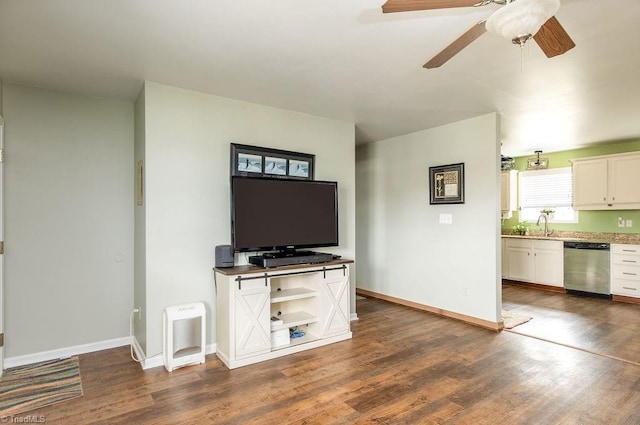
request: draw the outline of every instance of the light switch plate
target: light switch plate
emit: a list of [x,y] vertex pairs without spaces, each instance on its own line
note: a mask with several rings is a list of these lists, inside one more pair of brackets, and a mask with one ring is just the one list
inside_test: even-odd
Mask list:
[[452,224],[452,214],[448,214],[442,213],[440,214],[439,215],[439,223],[442,224]]

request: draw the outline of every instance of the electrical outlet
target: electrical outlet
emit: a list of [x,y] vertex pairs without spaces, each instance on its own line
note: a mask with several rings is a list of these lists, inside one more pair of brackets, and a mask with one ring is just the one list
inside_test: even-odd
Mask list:
[[462,295],[464,296],[468,296],[468,288],[466,287],[462,287]]
[[633,223],[631,219],[627,219],[626,222],[626,227],[630,227],[628,228],[632,227]]
[[618,227],[625,227],[625,222],[623,218],[624,217],[618,217]]

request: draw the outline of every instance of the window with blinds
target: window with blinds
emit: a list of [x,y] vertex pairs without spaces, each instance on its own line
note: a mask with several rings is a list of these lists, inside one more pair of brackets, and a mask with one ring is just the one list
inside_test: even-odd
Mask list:
[[537,221],[542,209],[553,209],[554,211],[550,218],[549,222],[563,223],[578,223],[578,213],[572,209],[572,167],[519,172],[520,211],[519,216],[521,221]]

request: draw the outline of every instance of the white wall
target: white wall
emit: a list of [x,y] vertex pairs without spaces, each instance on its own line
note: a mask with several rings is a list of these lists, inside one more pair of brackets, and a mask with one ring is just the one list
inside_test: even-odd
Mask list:
[[[134,193],[135,210],[134,215],[135,224],[134,245],[135,262],[134,267],[134,307],[140,309],[140,313],[134,316],[134,335],[143,352],[146,352],[146,314],[141,313],[147,311],[146,300],[146,209],[144,200],[146,179],[143,172],[146,168],[145,159],[145,89],[143,85],[134,106],[135,116],[135,138],[134,159],[136,170]],[[142,205],[138,204],[138,197],[139,185],[142,185]],[[141,165],[142,176],[138,177],[137,172]]]
[[132,307],[133,261],[133,104],[61,93],[4,83],[5,154],[5,345],[7,357],[29,354],[128,336],[129,313]]
[[[499,141],[499,121],[496,113],[359,147],[356,153],[357,207],[357,228],[358,246],[356,260],[358,287],[364,289],[493,322],[498,321],[501,293],[499,282]],[[465,162],[465,203],[456,205],[429,205],[428,167]],[[440,213],[453,214],[453,224],[439,224]]]
[[[145,210],[146,288],[146,356],[150,357],[162,352],[162,310],[169,305],[198,301],[206,302],[208,315],[208,343],[215,342],[215,301],[213,271],[215,245],[230,243],[230,198],[229,175],[231,142],[316,154],[316,179],[339,181],[340,247],[327,249],[346,258],[355,258],[355,159],[353,123],[338,121],[146,82],[145,87]],[[143,283],[136,281],[136,288]]]

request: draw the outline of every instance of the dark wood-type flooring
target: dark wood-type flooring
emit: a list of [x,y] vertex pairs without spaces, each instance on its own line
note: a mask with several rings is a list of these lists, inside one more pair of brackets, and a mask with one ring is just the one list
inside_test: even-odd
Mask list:
[[352,322],[354,336],[351,340],[230,371],[212,354],[204,365],[186,367],[170,373],[160,367],[144,371],[130,359],[128,347],[81,355],[80,363],[84,392],[83,397],[34,411],[28,415],[43,415],[47,423],[164,424],[385,424],[640,424],[640,367],[635,365],[509,332],[495,332],[450,319],[375,299],[357,301],[358,321]]
[[583,296],[551,292],[529,287],[525,284],[503,283],[503,309],[534,317],[531,321],[516,327],[512,331],[525,335],[532,336],[629,361],[640,365],[640,304],[633,304]]

